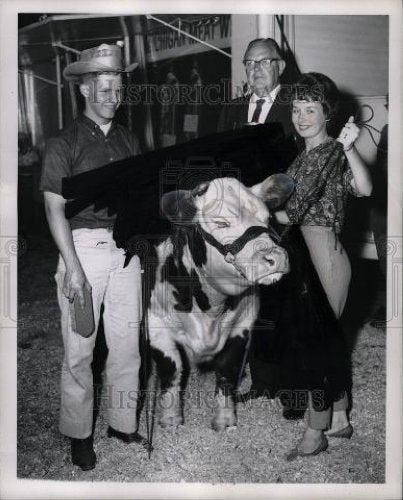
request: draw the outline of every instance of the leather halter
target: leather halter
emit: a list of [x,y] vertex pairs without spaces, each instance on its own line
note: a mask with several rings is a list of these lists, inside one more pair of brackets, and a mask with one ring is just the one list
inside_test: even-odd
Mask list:
[[197,223],[196,228],[199,232],[205,241],[216,248],[224,257],[226,262],[233,264],[239,272],[239,268],[235,264],[235,257],[244,247],[248,242],[256,238],[263,233],[267,233],[273,240],[278,241],[279,237],[275,230],[269,225],[268,227],[260,226],[252,226],[246,229],[244,233],[234,241],[228,244],[222,244],[218,241],[210,234],[203,229],[199,223]]

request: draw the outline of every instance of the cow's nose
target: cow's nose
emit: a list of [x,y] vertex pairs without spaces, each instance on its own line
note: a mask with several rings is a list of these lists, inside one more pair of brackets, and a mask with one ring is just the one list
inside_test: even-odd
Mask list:
[[266,255],[265,258],[270,267],[275,267],[277,264],[276,259],[271,255]]
[[279,247],[274,247],[264,254],[264,259],[267,265],[271,271],[276,272],[288,272],[288,258],[287,254],[284,250]]

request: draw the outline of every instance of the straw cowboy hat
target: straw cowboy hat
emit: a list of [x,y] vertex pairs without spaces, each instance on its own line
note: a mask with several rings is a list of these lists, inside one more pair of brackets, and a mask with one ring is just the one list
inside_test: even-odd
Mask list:
[[80,81],[80,76],[86,73],[103,72],[132,72],[138,65],[138,63],[133,63],[124,69],[120,46],[116,45],[101,44],[100,46],[84,50],[80,53],[78,61],[67,65],[63,72],[63,76],[68,80],[76,82],[76,83]]

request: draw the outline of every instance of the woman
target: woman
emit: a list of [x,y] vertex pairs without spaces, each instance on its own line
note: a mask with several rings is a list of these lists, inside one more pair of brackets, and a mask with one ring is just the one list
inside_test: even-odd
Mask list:
[[[351,274],[351,269],[348,257],[339,240],[339,236],[344,220],[348,192],[357,196],[369,196],[373,188],[369,172],[355,148],[354,143],[359,135],[359,129],[353,122],[353,116],[346,123],[337,140],[328,135],[328,125],[335,116],[339,97],[336,85],[327,76],[317,73],[307,73],[302,76],[296,85],[293,97],[292,120],[297,133],[305,140],[305,150],[300,153],[286,172],[295,180],[295,191],[287,203],[285,209],[276,213],[277,221],[284,224],[299,224],[313,263],[330,305],[336,317],[340,318],[346,301]],[[348,420],[346,411],[348,404],[347,396],[345,390],[341,398],[334,401],[332,416],[330,409],[323,411],[315,410],[310,393],[308,426],[300,443],[287,457],[290,460],[299,456],[316,455],[327,448],[327,441],[324,432],[331,422],[331,427],[326,436],[350,438],[353,430]]]

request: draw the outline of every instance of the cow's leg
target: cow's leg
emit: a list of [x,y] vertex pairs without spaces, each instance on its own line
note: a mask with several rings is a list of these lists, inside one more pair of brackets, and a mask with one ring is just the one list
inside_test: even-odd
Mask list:
[[218,431],[236,425],[236,416],[234,398],[234,393],[244,358],[248,335],[248,330],[244,329],[241,336],[233,336],[228,339],[222,351],[215,358],[216,385],[215,414],[211,423],[213,429]]
[[156,362],[158,374],[161,381],[161,394],[159,400],[161,411],[161,415],[159,419],[159,423],[162,427],[179,425],[183,423],[182,411],[180,397],[180,386],[182,371],[182,361],[178,350],[174,342],[166,336],[162,335],[160,339],[154,339],[152,343],[154,358]]

